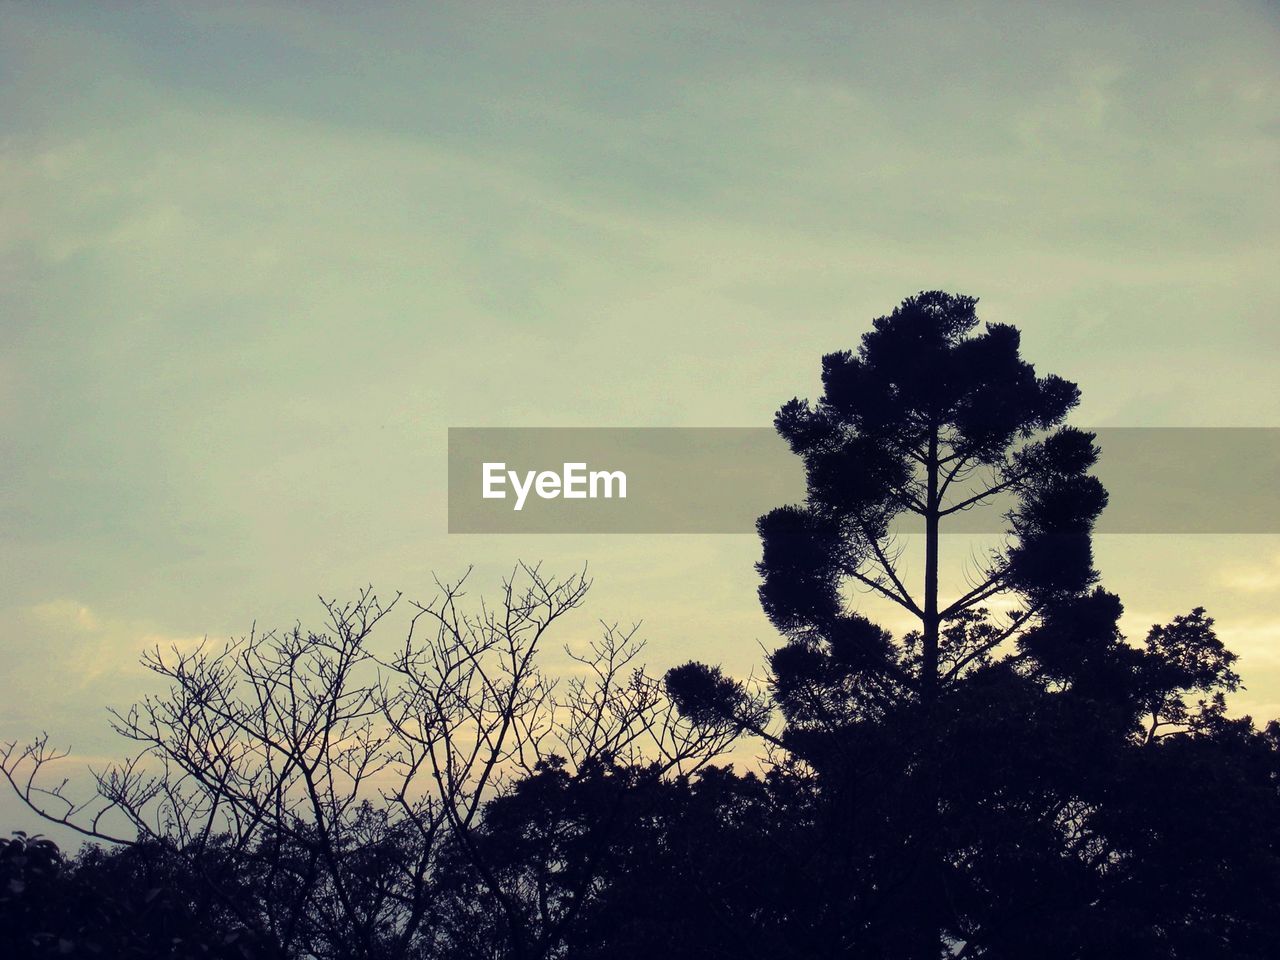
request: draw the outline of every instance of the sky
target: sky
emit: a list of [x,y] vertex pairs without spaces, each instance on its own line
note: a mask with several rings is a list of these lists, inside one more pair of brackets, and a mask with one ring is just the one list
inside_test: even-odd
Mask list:
[[[753,536],[450,536],[445,529],[446,431],[451,426],[763,426],[789,397],[817,395],[820,355],[854,346],[873,318],[922,288],[979,295],[981,318],[1019,326],[1026,358],[1081,385],[1080,426],[1280,426],[1275,366],[1280,353],[1280,8],[1265,3],[705,3],[177,4],[5,3],[0,21],[0,638],[0,741],[48,731],[82,763],[122,755],[103,712],[150,689],[136,658],[144,647],[321,620],[317,596],[351,597],[365,584],[423,599],[474,564],[473,596],[491,589],[518,558],[570,573],[586,563],[596,581],[588,605],[558,639],[581,644],[605,621],[641,622],[654,670],[697,657],[746,674],[775,637],[756,604]],[[1280,536],[1100,536],[1096,553],[1105,584],[1123,596],[1132,634],[1203,604],[1242,663],[1237,712],[1280,717]],[[26,826],[6,796],[0,814]]]

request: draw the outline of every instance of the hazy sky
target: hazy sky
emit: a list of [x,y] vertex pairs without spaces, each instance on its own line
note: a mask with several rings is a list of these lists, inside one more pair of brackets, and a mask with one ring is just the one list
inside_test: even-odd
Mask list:
[[[561,638],[585,638],[598,618],[644,621],[655,669],[695,655],[747,671],[772,636],[756,605],[753,537],[449,537],[445,531],[445,429],[452,425],[763,425],[787,398],[816,394],[821,353],[854,345],[872,318],[921,288],[978,294],[983,318],[1018,324],[1029,359],[1082,385],[1081,425],[1279,425],[1280,11],[1272,4],[547,3],[226,5],[4,4],[0,17],[0,619],[6,650],[0,684],[0,740],[48,729],[84,757],[119,753],[104,729],[104,703],[126,704],[145,688],[135,660],[141,646],[319,618],[315,594],[349,596],[363,584],[429,596],[431,570],[449,578],[474,562],[479,590],[519,557],[567,571],[589,561],[597,583],[590,604]],[[1280,537],[1105,537],[1097,545],[1105,582],[1125,598],[1134,631],[1204,603],[1244,659],[1242,709],[1280,717]]]

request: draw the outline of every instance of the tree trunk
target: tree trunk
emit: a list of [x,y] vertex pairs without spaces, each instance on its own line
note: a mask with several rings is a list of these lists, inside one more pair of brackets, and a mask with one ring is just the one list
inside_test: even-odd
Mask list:
[[919,861],[920,869],[918,939],[912,952],[915,960],[938,960],[940,954],[943,901],[941,838],[939,834],[939,785],[936,759],[938,738],[938,673],[939,615],[938,581],[939,575],[939,447],[937,428],[930,435],[926,468],[925,561],[924,603],[922,625],[921,699],[924,740],[921,747],[920,784],[921,819]]
[[936,429],[930,437],[927,465],[927,490],[925,519],[926,535],[923,632],[921,675],[921,696],[926,713],[933,711],[937,697],[939,622],[938,602],[939,554],[939,517],[940,509],[938,489],[939,484],[938,439]]

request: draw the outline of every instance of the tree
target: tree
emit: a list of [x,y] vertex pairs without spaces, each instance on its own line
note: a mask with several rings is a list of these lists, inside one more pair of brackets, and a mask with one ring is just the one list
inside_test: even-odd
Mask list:
[[244,931],[227,922],[227,915],[183,865],[156,844],[144,843],[112,852],[89,846],[78,856],[68,859],[51,840],[17,833],[10,839],[0,839],[0,955],[17,960],[21,958],[96,956],[140,960],[162,956],[174,960],[252,960],[270,955]]
[[[574,655],[580,672],[560,689],[537,665],[550,630],[584,600],[590,583],[581,575],[558,580],[522,565],[503,584],[500,603],[468,607],[462,581],[442,585],[434,601],[413,605],[406,636],[396,648],[379,647],[372,638],[392,608],[367,590],[353,603],[326,602],[326,628],[252,634],[222,646],[150,652],[143,661],[169,688],[114,716],[115,731],[139,747],[133,757],[96,775],[96,794],[86,800],[72,800],[67,783],[45,780],[50,766],[64,755],[43,736],[28,745],[0,748],[0,771],[33,810],[97,840],[162,848],[212,896],[231,923],[281,957],[466,956],[465,941],[481,928],[458,921],[460,903],[490,905],[501,956],[534,959],[556,955],[587,899],[595,895],[600,858],[585,854],[573,867],[578,880],[551,903],[486,840],[486,808],[525,780],[549,769],[586,782],[603,769],[641,766],[658,778],[693,772],[724,749],[734,734],[725,726],[681,719],[655,679],[634,663],[642,646],[630,631],[607,625],[590,650]],[[584,851],[612,829],[606,820],[594,825],[579,848]]]
[[[836,953],[934,960],[941,956],[1105,956],[1111,921],[1122,927],[1116,877],[1137,863],[1135,809],[1122,803],[1118,786],[1192,742],[1211,755],[1223,728],[1224,697],[1239,681],[1203,610],[1153,629],[1145,651],[1130,647],[1119,634],[1120,601],[1096,587],[1090,533],[1107,495],[1090,471],[1098,454],[1091,435],[1064,424],[1080,393],[1074,383],[1040,375],[1020,355],[1019,333],[1007,324],[978,325],[974,298],[926,291],[875,321],[857,351],[824,356],[820,401],[791,400],[777,413],[776,428],[805,463],[808,492],[805,504],[779,508],[761,518],[760,603],[786,642],[771,654],[765,690],[750,689],[706,665],[686,664],[667,675],[668,689],[690,717],[726,719],[763,737],[813,771],[832,816],[821,841],[848,863],[834,889],[813,892],[850,918]],[[1005,497],[1007,535],[962,588],[945,597],[939,582],[941,536],[948,520]],[[919,627],[895,637],[852,606],[853,587],[874,593],[911,614]],[[918,589],[907,582],[894,524],[910,514],[923,528],[923,577]],[[1252,774],[1253,815],[1275,808],[1275,789],[1258,780],[1275,750],[1236,726],[1259,764]],[[1259,871],[1274,881],[1276,858],[1271,846]],[[780,732],[768,722],[774,707],[782,716]],[[1167,842],[1160,855],[1177,860]]]

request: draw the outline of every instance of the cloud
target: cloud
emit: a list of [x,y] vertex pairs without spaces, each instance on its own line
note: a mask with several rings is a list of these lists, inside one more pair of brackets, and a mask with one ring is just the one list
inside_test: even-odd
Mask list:
[[[442,506],[445,427],[463,424],[766,424],[780,401],[816,390],[820,354],[852,346],[871,318],[922,286],[949,286],[983,296],[983,318],[1016,323],[1038,368],[1080,379],[1089,406],[1131,423],[1280,421],[1272,374],[1276,241],[1275,31],[1244,6],[1173,5],[1158,17],[1106,8],[987,4],[968,9],[809,5],[645,9],[619,4],[331,9],[188,3],[134,13],[67,4],[6,9],[0,150],[0,346],[5,497],[0,498],[0,618],[21,651],[0,688],[0,701],[86,725],[109,693],[131,701],[141,686],[135,657],[146,643],[306,611],[313,593],[376,580],[415,589],[432,569],[506,565],[523,550],[572,570],[587,556],[604,575],[594,599],[603,617],[646,618],[656,658],[756,661],[755,636],[771,636],[754,599],[757,544],[550,538],[535,543],[446,537]],[[1211,574],[1175,578],[1167,547],[1152,547],[1108,569],[1108,583],[1156,608],[1199,593]],[[1223,595],[1263,597],[1276,571],[1247,566]]]
[[125,690],[131,697],[137,693],[139,680],[148,674],[139,661],[143,651],[156,648],[191,651],[204,639],[198,636],[175,636],[158,631],[146,621],[100,616],[87,605],[71,598],[58,598],[21,608],[10,619],[12,632],[18,635],[15,646],[25,647],[28,654],[40,653],[39,669],[45,677],[54,676],[60,689],[77,691],[78,695],[107,692],[98,689],[106,679],[109,688]]
[[100,628],[97,619],[88,607],[72,600],[61,599],[34,605],[29,608],[28,614],[32,622],[48,629],[69,631],[79,633],[94,633]]
[[1243,594],[1257,594],[1280,593],[1280,554],[1275,554],[1268,560],[1264,560],[1247,565],[1231,566],[1219,575],[1219,583],[1224,589]]

